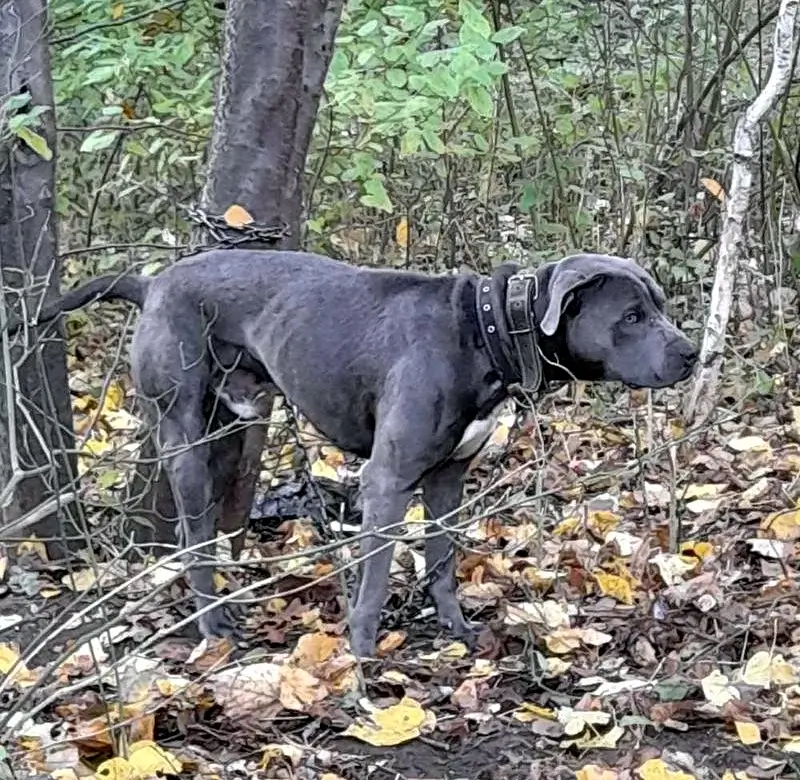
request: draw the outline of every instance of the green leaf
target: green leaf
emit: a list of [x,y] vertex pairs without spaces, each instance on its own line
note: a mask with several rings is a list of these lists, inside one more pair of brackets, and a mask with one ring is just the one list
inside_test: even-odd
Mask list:
[[383,8],[382,11],[388,17],[398,19],[405,31],[410,31],[415,30],[421,27],[425,24],[425,14],[413,6],[405,5],[391,5]]
[[519,206],[520,210],[527,212],[533,207],[536,201],[536,194],[533,185],[530,183],[526,183],[523,188],[523,193],[521,199],[520,197]]
[[421,137],[430,150],[438,154],[445,154],[446,148],[437,132],[429,127],[422,130]]
[[6,110],[10,112],[16,111],[24,107],[30,103],[32,99],[30,93],[24,93],[12,95],[6,100],[5,105]]
[[486,40],[491,36],[492,31],[489,23],[484,16],[480,8],[468,0],[459,0],[459,14],[461,17],[463,26],[465,27],[479,39]]
[[370,47],[361,51],[357,56],[356,60],[357,66],[363,66],[372,58],[375,53],[375,49]]
[[105,81],[109,81],[115,76],[116,70],[116,66],[112,65],[105,65],[92,69],[84,78],[83,85],[86,86],[96,83]]
[[407,79],[406,70],[395,68],[391,68],[386,71],[385,77],[387,81],[392,87],[399,88],[405,86]]
[[22,140],[44,160],[49,161],[53,158],[53,154],[46,141],[43,137],[28,127],[23,126],[16,129],[16,135]]
[[518,26],[513,26],[500,29],[490,38],[492,42],[499,45],[505,45],[517,39],[525,30],[525,28]]
[[104,106],[102,110],[103,116],[121,116],[123,111],[122,106],[116,105],[112,105],[110,106]]
[[84,140],[80,146],[79,151],[89,153],[99,151],[107,148],[113,144],[117,137],[117,131],[95,130],[90,133]]
[[393,212],[393,205],[385,189],[383,182],[378,178],[373,178],[368,180],[364,184],[365,194],[360,197],[360,201],[364,206],[373,207],[391,213]]
[[464,91],[470,105],[479,116],[486,118],[491,118],[493,114],[493,102],[490,94],[484,87],[468,85]]
[[356,31],[356,35],[360,37],[365,37],[370,35],[377,31],[380,25],[379,20],[373,19],[366,22]]
[[402,155],[410,155],[414,154],[418,151],[422,141],[422,132],[417,128],[410,128],[405,132],[401,138],[400,150]]
[[429,86],[437,95],[447,98],[455,98],[458,94],[458,83],[448,69],[440,67],[431,72],[427,80]]

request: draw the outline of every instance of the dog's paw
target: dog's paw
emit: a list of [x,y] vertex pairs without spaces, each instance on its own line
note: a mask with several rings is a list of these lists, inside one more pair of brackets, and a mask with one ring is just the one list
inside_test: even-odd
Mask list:
[[201,635],[205,638],[217,637],[220,638],[233,638],[236,632],[236,621],[229,609],[219,605],[212,610],[201,615],[198,620],[198,625]]
[[484,625],[480,623],[472,622],[462,619],[454,623],[453,621],[440,621],[440,625],[447,633],[455,638],[464,642],[471,651],[477,647],[478,641],[481,634],[484,629]]
[[379,622],[379,615],[377,619],[360,615],[357,609],[350,614],[350,645],[351,651],[356,657],[366,659],[375,657],[375,652]]

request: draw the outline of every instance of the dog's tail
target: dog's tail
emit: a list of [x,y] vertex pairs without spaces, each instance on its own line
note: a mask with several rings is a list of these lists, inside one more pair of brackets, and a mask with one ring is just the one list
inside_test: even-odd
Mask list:
[[109,274],[92,280],[81,286],[67,292],[59,299],[43,307],[36,318],[37,324],[42,324],[54,319],[63,312],[80,308],[91,302],[121,299],[134,303],[138,308],[142,308],[152,279],[146,276]]

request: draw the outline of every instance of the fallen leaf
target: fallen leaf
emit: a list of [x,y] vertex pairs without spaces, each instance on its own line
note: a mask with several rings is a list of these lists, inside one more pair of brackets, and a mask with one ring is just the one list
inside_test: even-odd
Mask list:
[[34,673],[29,670],[14,646],[4,643],[0,644],[0,676],[9,677],[9,681],[21,687],[28,687],[35,684],[38,678]]
[[758,725],[750,722],[735,721],[734,724],[740,741],[745,745],[751,745],[761,743],[761,735]]
[[111,16],[113,20],[117,20],[121,18],[124,12],[124,7],[123,3],[117,3],[112,6],[111,12]]
[[144,779],[169,775],[176,775],[181,773],[183,768],[182,762],[171,753],[158,745],[154,741],[144,740],[128,745],[128,760],[137,777]]
[[196,646],[186,661],[186,664],[194,666],[198,671],[206,671],[221,666],[229,656],[233,649],[233,643],[228,637],[206,637]]
[[653,758],[640,765],[635,771],[638,776],[643,780],[696,780],[694,776],[684,772],[671,770],[661,758]]
[[718,670],[714,670],[709,674],[700,680],[704,695],[709,702],[716,707],[720,708],[731,701],[740,698],[738,690],[731,685],[728,677]]
[[583,750],[598,749],[612,749],[616,748],[618,742],[624,733],[624,729],[619,726],[614,726],[608,732],[599,735],[595,735],[591,732],[587,732],[584,736],[574,740],[564,740],[559,743],[561,747],[576,747]]
[[527,702],[523,702],[512,714],[513,718],[519,722],[528,723],[540,719],[554,721],[558,719],[556,712],[552,709],[546,708]]
[[624,604],[631,605],[635,602],[630,582],[623,577],[601,571],[595,571],[594,576],[600,590],[603,594],[612,598]]
[[240,205],[234,204],[229,207],[225,212],[223,216],[224,221],[229,227],[236,228],[241,228],[254,222],[254,218],[249,213],[249,212]]
[[727,490],[728,485],[724,483],[705,483],[701,484],[689,484],[680,496],[687,501],[694,499],[706,499],[715,498]]
[[784,542],[774,539],[751,538],[746,540],[752,551],[766,558],[781,560],[782,559],[788,559],[793,553],[794,545],[788,542]]
[[406,218],[402,218],[396,226],[395,237],[398,246],[405,249],[408,245],[409,231],[408,221]]
[[732,449],[738,452],[769,452],[771,448],[769,444],[762,437],[751,435],[753,436],[746,436],[734,439],[728,442],[728,446]]
[[316,478],[322,478],[330,480],[330,481],[339,482],[340,478],[338,472],[322,458],[319,458],[311,464],[311,474]]
[[570,736],[575,736],[581,733],[587,725],[596,726],[601,725],[605,725],[610,722],[611,718],[610,713],[594,710],[578,710],[568,707],[560,707],[557,712],[557,719],[564,727],[565,733]]
[[785,660],[781,654],[773,655],[766,651],[758,651],[748,660],[742,673],[741,679],[746,684],[769,689],[773,684],[786,686],[800,682],[800,677],[792,665]]
[[800,539],[800,509],[790,510],[772,513],[763,519],[760,524],[760,529],[767,532],[776,539],[784,541],[795,541]]
[[388,634],[379,642],[378,642],[376,650],[378,657],[384,657],[399,648],[405,641],[407,634],[403,631],[393,631]]
[[416,701],[405,696],[399,703],[384,709],[374,709],[367,720],[360,718],[345,730],[344,735],[353,737],[374,746],[392,746],[404,743],[420,736],[422,727],[433,720],[433,714],[427,711]]
[[723,186],[713,178],[705,177],[701,177],[699,181],[704,188],[716,199],[721,202],[725,201],[726,194]]

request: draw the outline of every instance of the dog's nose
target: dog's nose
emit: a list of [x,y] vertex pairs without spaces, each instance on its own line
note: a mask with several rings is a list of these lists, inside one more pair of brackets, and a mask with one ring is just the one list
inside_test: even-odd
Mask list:
[[699,355],[698,351],[691,343],[687,343],[681,350],[680,354],[687,366],[694,366],[698,359]]

